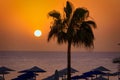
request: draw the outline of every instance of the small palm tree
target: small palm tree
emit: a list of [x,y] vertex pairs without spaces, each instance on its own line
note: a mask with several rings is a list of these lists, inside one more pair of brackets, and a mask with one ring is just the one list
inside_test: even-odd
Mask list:
[[67,71],[67,80],[71,80],[71,48],[72,44],[74,46],[82,46],[86,48],[93,48],[94,46],[93,42],[94,40],[94,35],[92,29],[92,28],[96,28],[96,23],[94,21],[90,20],[88,20],[89,16],[89,11],[85,8],[77,8],[73,11],[71,3],[68,0],[66,3],[66,7],[64,7],[64,14],[62,17],[61,15],[58,11],[54,10],[49,12],[48,15],[52,17],[53,17],[53,21],[54,21],[52,25],[51,26],[50,25],[51,29],[48,36],[48,40],[49,42],[51,38],[57,38],[57,42],[60,44],[67,43],[68,47],[67,52],[67,64],[68,62],[67,66],[68,70]]

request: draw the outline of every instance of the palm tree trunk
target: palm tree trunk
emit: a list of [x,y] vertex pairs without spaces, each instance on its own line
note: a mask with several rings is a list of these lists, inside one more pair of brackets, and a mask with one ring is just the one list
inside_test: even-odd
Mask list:
[[67,56],[67,80],[71,80],[71,41],[68,41],[68,45]]

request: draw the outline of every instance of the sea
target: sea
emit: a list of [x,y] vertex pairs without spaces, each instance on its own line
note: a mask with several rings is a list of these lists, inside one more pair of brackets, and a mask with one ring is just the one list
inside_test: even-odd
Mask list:
[[[17,76],[21,75],[21,73],[17,73],[22,70],[28,69],[34,66],[37,66],[46,71],[45,73],[39,73],[38,72],[39,76],[37,76],[37,80],[41,80],[48,77],[49,76],[53,75],[55,72],[55,70],[59,70],[58,71],[63,69],[66,68],[67,64],[67,56],[66,52],[54,52],[54,51],[49,52],[41,51],[43,52],[37,51],[0,51],[0,66],[4,66],[16,70],[9,73],[11,74],[6,74],[5,77],[6,80],[10,80],[17,77]],[[115,64],[111,61],[115,58],[120,57],[120,52],[95,52],[89,51],[91,52],[72,52],[71,62],[72,68],[73,68],[79,71],[79,72],[74,73],[73,75],[80,75],[85,72],[87,72],[100,66],[102,66],[112,71],[111,72],[111,73],[116,72],[118,69],[118,64]],[[110,80],[117,80],[117,78],[116,76],[112,76],[111,78],[110,76]]]

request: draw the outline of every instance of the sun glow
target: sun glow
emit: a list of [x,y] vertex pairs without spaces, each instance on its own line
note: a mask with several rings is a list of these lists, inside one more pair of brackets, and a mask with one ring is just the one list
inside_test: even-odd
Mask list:
[[42,31],[40,30],[35,30],[34,33],[35,38],[36,37],[40,37],[42,35]]

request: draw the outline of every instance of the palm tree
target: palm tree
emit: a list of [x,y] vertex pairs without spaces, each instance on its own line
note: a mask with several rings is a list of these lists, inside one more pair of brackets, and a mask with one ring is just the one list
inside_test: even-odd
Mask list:
[[50,27],[51,29],[48,36],[48,41],[50,41],[52,37],[53,38],[57,38],[57,42],[60,44],[67,43],[68,47],[67,52],[67,69],[68,67],[67,74],[67,80],[71,80],[71,72],[70,74],[71,70],[71,48],[72,44],[74,46],[79,46],[77,47],[81,46],[87,48],[93,48],[94,46],[93,42],[94,40],[94,35],[92,29],[92,28],[96,28],[96,23],[94,21],[90,20],[88,20],[89,16],[89,11],[85,8],[76,8],[73,12],[73,9],[71,4],[68,0],[66,3],[66,7],[64,7],[64,15],[62,16],[58,11],[54,10],[49,12],[48,15],[52,17],[53,19],[53,23]]

